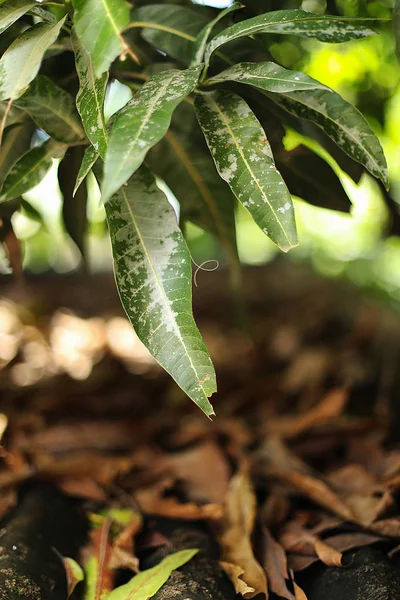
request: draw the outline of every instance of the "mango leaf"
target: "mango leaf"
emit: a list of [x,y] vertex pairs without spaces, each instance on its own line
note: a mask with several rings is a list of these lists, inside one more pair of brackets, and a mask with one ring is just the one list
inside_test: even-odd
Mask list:
[[166,197],[156,185],[153,175],[143,166],[139,172],[129,180],[127,186],[123,186],[105,206],[112,244],[116,282],[123,306],[139,338],[155,358],[195,403],[209,416],[215,413],[207,398],[216,391],[215,373],[206,348],[192,316],[191,271],[191,261],[188,249],[176,221],[176,216]]
[[192,133],[183,134],[169,130],[165,137],[148,155],[148,162],[154,171],[165,181],[180,203],[182,219],[190,221],[211,232],[217,236],[223,247],[230,265],[234,267],[238,261],[236,243],[234,208],[235,199],[228,185],[219,177],[207,148],[202,140],[193,139]]
[[105,600],[147,600],[156,594],[168,579],[174,570],[179,568],[191,560],[197,554],[198,550],[183,550],[167,556],[160,563],[154,567],[146,570],[133,577],[128,583],[117,588],[107,595]]
[[83,138],[85,134],[80,123],[79,116],[76,110],[74,100],[70,94],[56,85],[51,79],[43,75],[38,75],[31,84],[28,89],[19,99],[14,102],[15,106],[27,112],[37,124],[39,128],[43,129],[48,135],[62,142],[71,143]]
[[301,145],[288,152],[284,150],[275,157],[277,166],[282,175],[291,194],[301,198],[309,203],[313,205],[332,210],[336,210],[344,212],[349,212],[351,207],[351,203],[337,175],[328,163],[322,158],[306,146]]
[[30,149],[30,144],[35,127],[31,120],[25,120],[24,122],[11,125],[5,129],[0,155],[0,189],[11,167],[22,155]]
[[82,159],[81,165],[76,178],[75,185],[73,191],[73,197],[76,193],[80,186],[87,176],[98,159],[99,155],[93,146],[89,146],[85,151],[84,155]]
[[75,30],[80,42],[92,59],[96,76],[100,76],[107,70],[114,59],[127,48],[120,32],[129,24],[129,7],[125,0],[73,0]]
[[184,71],[174,70],[165,71],[151,77],[121,111],[116,118],[110,137],[105,161],[104,178],[102,189],[102,197],[105,202],[118,190],[141,165],[149,149],[157,143],[165,134],[169,127],[173,111],[193,89],[197,82],[202,66],[195,66]]
[[67,232],[78,248],[83,258],[85,258],[85,237],[87,226],[87,192],[86,185],[81,186],[74,196],[74,184],[83,158],[84,150],[83,146],[76,146],[68,149],[58,168],[58,179],[61,192],[63,196],[63,204],[62,213],[64,225]]
[[312,13],[301,10],[281,10],[266,13],[235,24],[225,29],[208,44],[205,55],[205,62],[208,63],[213,52],[226,43],[245,36],[250,36],[261,33],[274,33],[294,35],[319,40],[323,42],[337,43],[364,38],[375,33],[366,25],[376,23],[377,19],[346,18]]
[[354,160],[362,165],[373,175],[382,181],[387,188],[388,178],[387,165],[383,150],[379,140],[361,113],[353,106],[347,102],[338,94],[329,89],[321,90],[316,90],[310,91],[303,91],[287,92],[283,94],[268,94],[271,100],[290,113],[302,119],[310,120],[320,127],[340,148]]
[[0,34],[4,31],[9,27],[34,6],[37,2],[30,0],[6,0],[8,1],[0,6]]
[[0,100],[4,100],[9,99],[13,100],[18,97],[24,89],[36,76],[40,67],[44,53],[57,38],[62,26],[65,21],[65,17],[54,25],[41,23],[37,24],[21,34],[17,38],[6,51],[3,55],[0,61]]
[[279,248],[286,252],[297,244],[297,237],[293,206],[290,194],[280,174],[276,169],[271,149],[264,130],[246,102],[235,94],[225,91],[218,91],[197,96],[195,102],[196,113],[220,176],[227,182],[238,199],[250,213],[257,224]]
[[273,62],[261,62],[259,63],[240,63],[222,72],[206,81],[206,85],[210,85],[232,81],[253,86],[257,88],[276,93],[283,93],[295,91],[302,91],[312,89],[328,89],[324,85],[301,72],[286,69]]
[[77,37],[73,28],[71,38],[75,56],[76,69],[79,78],[80,86],[76,99],[76,104],[84,127],[88,138],[98,152],[104,157],[107,149],[107,135],[104,114],[104,102],[108,78],[108,74],[104,73],[101,77],[96,77],[93,63],[89,55],[84,48]]
[[135,9],[132,13],[133,22],[130,26],[142,27],[142,37],[155,48],[163,51],[169,56],[188,64],[193,52],[193,45],[197,36],[207,25],[208,21],[203,16],[191,9],[181,6],[161,4],[155,4]]
[[209,38],[215,25],[222,19],[231,12],[236,11],[244,7],[240,2],[234,2],[231,6],[222,11],[211,21],[203,28],[196,38],[194,43],[192,64],[196,65],[202,63],[206,46]]
[[38,184],[44,177],[52,165],[52,156],[54,149],[52,140],[49,140],[42,145],[33,148],[24,154],[11,168],[4,182],[0,198],[0,202],[15,198],[27,192]]

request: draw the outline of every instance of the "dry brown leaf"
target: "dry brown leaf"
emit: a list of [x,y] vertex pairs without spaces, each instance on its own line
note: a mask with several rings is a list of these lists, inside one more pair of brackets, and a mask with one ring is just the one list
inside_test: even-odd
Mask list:
[[134,541],[135,537],[142,527],[143,521],[141,514],[137,511],[133,511],[132,518],[115,539],[112,545],[112,550],[110,560],[110,567],[115,569],[120,568],[127,568],[137,572],[139,571],[139,560],[135,555]]
[[400,538],[400,517],[395,517],[377,521],[368,526],[368,529],[379,535],[390,537]]
[[230,476],[230,468],[226,458],[215,441],[211,439],[206,439],[203,443],[195,446],[187,450],[178,452],[172,455],[167,455],[162,459],[162,463],[167,470],[171,471],[175,477],[186,482],[187,486],[186,488],[190,499],[196,502],[206,503],[214,503],[218,504],[223,502],[227,492]]
[[268,586],[270,591],[287,600],[294,600],[294,596],[287,586],[287,582],[289,579],[289,575],[286,554],[281,544],[278,543],[273,537],[267,528],[263,527],[262,529],[263,535],[263,566],[267,574]]
[[244,571],[242,567],[233,564],[228,562],[220,561],[221,566],[231,581],[234,587],[236,593],[241,595],[244,597],[250,597],[249,594],[253,594],[255,592],[254,588],[248,586],[245,582],[241,577],[244,575]]
[[251,598],[262,592],[268,598],[266,574],[254,556],[251,540],[256,514],[256,500],[250,479],[247,466],[243,465],[237,473],[231,478],[225,503],[224,515],[219,533],[219,540],[222,550],[223,560],[243,568],[243,581],[255,591],[244,594],[246,598]]
[[314,543],[314,549],[318,557],[325,565],[329,566],[342,567],[342,554],[333,548],[323,541],[317,538]]
[[67,477],[62,479],[58,482],[58,486],[62,491],[68,495],[74,496],[101,502],[104,502],[107,498],[105,491],[90,477],[85,476],[83,477]]
[[308,600],[306,595],[302,589],[293,581],[293,585],[295,594],[295,599],[298,600]]

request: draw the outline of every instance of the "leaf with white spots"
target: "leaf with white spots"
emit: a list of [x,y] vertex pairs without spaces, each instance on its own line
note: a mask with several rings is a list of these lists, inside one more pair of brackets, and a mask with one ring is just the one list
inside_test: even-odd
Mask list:
[[234,2],[231,6],[222,11],[211,21],[206,25],[198,35],[194,43],[192,64],[199,64],[203,62],[204,53],[206,48],[207,43],[210,36],[215,25],[222,19],[231,12],[236,11],[244,7],[240,2]]
[[106,71],[117,56],[123,52],[127,47],[120,32],[129,24],[129,5],[123,0],[73,0],[74,12],[74,21],[77,37],[92,59],[96,76],[100,76]]
[[153,174],[143,166],[105,205],[113,251],[115,276],[122,304],[139,338],[154,357],[196,404],[209,416],[213,414],[213,409],[208,399],[216,390],[215,373],[208,353],[197,328],[192,314],[191,259],[187,246],[177,224],[175,213],[164,194],[157,186]]
[[6,0],[8,1],[0,6],[0,34],[4,31],[9,27],[34,6],[37,2],[30,0]]
[[152,5],[141,7],[133,10],[132,14],[133,24],[137,27],[143,28],[141,34],[143,38],[155,48],[164,52],[170,57],[175,58],[181,61],[185,64],[189,62],[193,52],[193,46],[197,36],[209,22],[204,17],[197,12],[189,8],[182,6],[163,4],[152,4]]
[[76,180],[73,192],[74,197],[78,189],[87,176],[98,159],[99,155],[95,148],[93,146],[89,146],[86,150],[84,155],[82,161]]
[[52,164],[52,156],[54,152],[54,142],[49,140],[42,145],[33,148],[24,154],[11,168],[4,182],[0,197],[0,202],[6,201],[20,196],[39,184],[50,168]]
[[205,62],[208,63],[213,53],[221,46],[236,39],[261,33],[285,34],[320,40],[324,42],[337,43],[364,38],[375,33],[368,25],[376,23],[377,19],[368,19],[336,17],[329,15],[316,14],[300,10],[280,10],[266,13],[237,23],[227,28],[210,41],[207,47],[205,55]]
[[347,102],[338,94],[329,88],[321,90],[287,92],[283,94],[268,94],[271,100],[290,113],[300,118],[314,122],[351,158],[362,165],[373,175],[381,180],[388,187],[388,178],[387,165],[383,150],[379,140],[361,113],[352,105]]
[[40,23],[30,28],[17,37],[17,38],[9,47],[3,55],[0,61],[0,100],[4,100],[8,99],[13,100],[18,97],[23,90],[36,76],[38,72],[45,52],[49,47],[57,38],[65,19],[65,17],[54,25],[48,24]]
[[118,190],[141,165],[147,153],[159,140],[163,138],[169,127],[174,110],[195,87],[201,70],[201,66],[196,66],[183,71],[175,70],[168,70],[153,76],[143,85],[139,91],[118,114],[111,132],[105,161],[104,178],[102,189],[102,196],[104,203]]
[[292,199],[283,179],[276,169],[270,145],[263,128],[246,102],[235,94],[225,91],[219,91],[196,96],[195,103],[196,113],[220,176],[227,182],[238,199],[250,213],[257,224],[279,248],[286,252],[297,244],[297,234]]
[[324,85],[301,72],[286,69],[273,62],[250,63],[238,63],[230,68],[207,80],[205,85],[212,85],[232,81],[248,85],[271,92],[277,93],[281,93],[314,89],[328,89]]
[[85,136],[75,105],[73,98],[68,92],[59,87],[49,78],[43,75],[38,75],[31,84],[28,89],[19,99],[14,102],[15,106],[27,112],[37,124],[39,128],[43,129],[48,135],[62,142],[71,143],[81,139]]
[[78,39],[73,29],[71,37],[75,56],[76,70],[79,78],[80,86],[76,99],[76,104],[84,127],[88,138],[98,152],[104,158],[107,148],[107,135],[104,114],[104,102],[108,78],[108,74],[105,73],[99,77],[96,77],[92,60]]

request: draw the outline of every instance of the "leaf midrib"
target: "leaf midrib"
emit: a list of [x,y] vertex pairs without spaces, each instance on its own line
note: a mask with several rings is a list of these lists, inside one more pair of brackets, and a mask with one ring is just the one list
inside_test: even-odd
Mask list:
[[145,255],[154,277],[156,284],[159,289],[165,307],[170,315],[175,332],[184,350],[190,365],[196,377],[198,383],[208,405],[209,404],[209,400],[201,382],[195,366],[184,342],[183,338],[174,318],[172,309],[169,304],[169,301],[166,295],[157,273],[154,267],[149,253],[145,244],[129,202],[125,190],[121,187],[121,191],[133,224],[135,228]]
[[288,236],[285,229],[275,211],[263,189],[259,183],[258,179],[255,175],[249,164],[235,135],[218,104],[213,98],[210,99],[214,102],[216,109],[233,140],[242,159],[252,178],[255,182],[258,188],[261,193],[274,216],[288,242],[291,248],[293,245]]
[[[70,126],[77,134],[80,138],[84,137],[84,132],[79,126],[77,122],[62,113],[59,113],[54,106],[50,105],[45,102],[39,102],[34,97],[30,98],[30,102],[37,105],[38,107],[42,107],[46,109],[51,112],[62,120],[65,124]],[[26,112],[30,112],[28,108],[25,108]],[[33,119],[35,115],[31,115]]]

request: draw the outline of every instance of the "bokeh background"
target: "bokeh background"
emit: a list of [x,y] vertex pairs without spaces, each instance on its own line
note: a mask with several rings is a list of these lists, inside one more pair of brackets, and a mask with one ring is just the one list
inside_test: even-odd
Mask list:
[[[308,261],[319,272],[330,277],[345,277],[374,295],[384,296],[394,307],[400,308],[400,238],[388,235],[390,218],[377,183],[366,174],[357,186],[327,157],[341,178],[352,204],[350,215],[311,206],[295,198],[300,244],[286,259],[292,261]],[[274,58],[285,67],[302,70],[336,90],[361,110],[381,139],[389,165],[392,198],[400,206],[400,68],[396,58],[395,42],[391,22],[379,26],[380,34],[358,42],[330,45],[312,41],[287,38],[270,42],[269,49]],[[13,227],[18,237],[23,241],[25,270],[32,273],[56,272],[65,273],[80,269],[80,253],[64,230],[62,223],[62,201],[56,177],[57,161],[39,186],[26,194],[24,208],[13,216]],[[91,273],[112,269],[111,253],[104,213],[99,201],[99,190],[92,176],[89,181],[87,267]],[[287,0],[282,2],[282,8],[300,8],[317,12],[334,11],[347,16],[366,16],[390,19],[394,0]],[[244,209],[238,209],[237,222],[239,252],[243,264],[259,265],[275,259],[278,251],[253,222]],[[212,238],[199,228],[189,224],[187,231],[189,243],[196,263],[221,258],[220,250]],[[130,89],[114,81],[109,85],[106,108],[108,118],[132,96]],[[310,146],[326,157],[323,150],[315,143],[293,131],[288,131],[285,141],[288,150],[301,143]],[[200,1],[196,4],[224,7],[230,4],[228,0]],[[6,273],[9,269],[4,251],[0,249],[0,273]],[[171,203],[176,202],[169,192]]]

